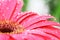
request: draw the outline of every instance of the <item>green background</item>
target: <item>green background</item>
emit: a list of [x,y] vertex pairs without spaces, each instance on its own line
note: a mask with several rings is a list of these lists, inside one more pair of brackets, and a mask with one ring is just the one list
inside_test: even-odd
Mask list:
[[[50,10],[50,12],[49,13],[54,16],[57,20],[55,21],[60,22],[60,0],[49,0],[49,2],[48,3]],[[24,1],[24,5],[22,9],[23,12],[26,11],[28,3],[28,0],[22,0]],[[47,3],[48,0],[46,1]]]

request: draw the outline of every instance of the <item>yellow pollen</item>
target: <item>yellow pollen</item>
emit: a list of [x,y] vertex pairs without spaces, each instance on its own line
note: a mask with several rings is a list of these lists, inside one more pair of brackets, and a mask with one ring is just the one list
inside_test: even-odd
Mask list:
[[0,34],[6,34],[4,33],[9,34],[16,34],[20,33],[24,31],[24,28],[18,23],[6,20],[2,20],[4,21],[0,21]]

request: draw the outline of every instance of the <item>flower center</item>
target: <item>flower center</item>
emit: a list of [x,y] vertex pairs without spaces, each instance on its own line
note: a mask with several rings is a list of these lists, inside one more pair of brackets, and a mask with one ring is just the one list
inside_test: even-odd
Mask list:
[[0,33],[7,33],[12,34],[10,33],[14,34],[16,33],[20,33],[25,29],[23,28],[22,27],[20,24],[14,22],[8,21],[4,20],[6,21],[0,21]]
[[[7,33],[9,33],[14,31],[13,27],[12,27],[8,25],[3,25],[1,26],[0,24],[0,32],[5,33],[9,32]],[[9,28],[8,29],[8,27],[9,27]],[[11,27],[11,28],[10,29],[10,27]]]

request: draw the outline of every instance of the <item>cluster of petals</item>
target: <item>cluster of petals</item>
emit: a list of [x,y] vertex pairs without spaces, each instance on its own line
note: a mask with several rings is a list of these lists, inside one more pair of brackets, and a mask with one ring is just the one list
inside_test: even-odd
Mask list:
[[19,23],[21,26],[22,24],[22,26],[25,30],[21,32],[23,33],[15,34],[0,34],[0,40],[60,40],[60,29],[55,27],[55,26],[59,27],[60,25],[59,23],[49,20],[47,19],[54,18],[53,16],[48,16],[50,15],[46,16],[48,15],[44,16],[46,15],[42,16],[38,15],[37,13],[31,12],[21,12],[21,9],[23,5],[23,1],[21,0],[0,0],[0,20],[11,20],[11,21]]

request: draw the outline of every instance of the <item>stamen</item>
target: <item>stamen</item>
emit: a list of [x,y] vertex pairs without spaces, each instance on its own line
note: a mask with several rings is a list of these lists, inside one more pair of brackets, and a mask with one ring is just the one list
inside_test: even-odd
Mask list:
[[13,34],[17,33],[21,33],[24,29],[25,28],[21,28],[23,27],[19,24],[15,22],[8,21],[4,20],[6,21],[0,21],[0,33],[8,33],[10,34],[13,33],[11,34],[15,33]]

